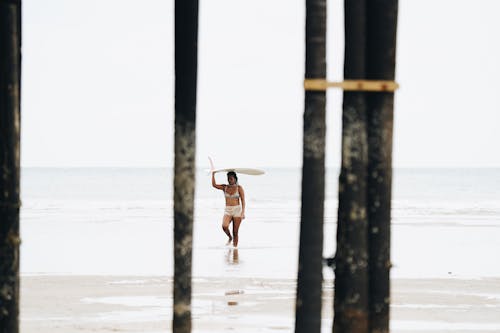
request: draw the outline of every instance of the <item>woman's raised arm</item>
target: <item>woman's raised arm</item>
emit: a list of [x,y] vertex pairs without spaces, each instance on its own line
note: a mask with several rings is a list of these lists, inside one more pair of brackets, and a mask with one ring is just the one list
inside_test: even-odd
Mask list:
[[212,186],[217,189],[222,190],[224,189],[224,185],[216,184],[215,177],[215,172],[212,172]]

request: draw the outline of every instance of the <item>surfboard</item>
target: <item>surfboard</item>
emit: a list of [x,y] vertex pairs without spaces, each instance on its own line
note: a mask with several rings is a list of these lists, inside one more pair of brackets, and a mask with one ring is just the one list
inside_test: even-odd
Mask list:
[[262,175],[266,172],[264,170],[253,168],[242,168],[238,167],[232,168],[221,168],[215,169],[214,166],[212,159],[208,157],[210,164],[210,168],[211,172],[217,173],[220,172],[226,172],[233,171],[237,173],[249,175]]
[[237,173],[237,174],[256,175],[261,175],[265,174],[265,171],[260,169],[250,168],[242,168],[236,167],[238,168],[230,168],[214,169],[210,171],[215,173],[222,172],[226,172],[233,171]]

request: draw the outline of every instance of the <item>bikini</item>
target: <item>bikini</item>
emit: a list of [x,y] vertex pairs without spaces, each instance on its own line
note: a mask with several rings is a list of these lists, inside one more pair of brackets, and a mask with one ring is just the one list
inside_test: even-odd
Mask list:
[[[232,206],[228,206],[226,205],[224,212],[225,215],[236,217],[241,217],[242,207],[239,205]],[[224,194],[226,198],[237,198],[239,199],[240,197],[238,189],[236,191],[233,195],[227,192],[227,187],[228,189],[229,185],[227,185],[224,190]]]
[[224,194],[226,198],[240,198],[240,197],[239,193],[238,188],[234,194],[231,194],[227,192],[227,188],[231,185],[227,185],[224,190]]

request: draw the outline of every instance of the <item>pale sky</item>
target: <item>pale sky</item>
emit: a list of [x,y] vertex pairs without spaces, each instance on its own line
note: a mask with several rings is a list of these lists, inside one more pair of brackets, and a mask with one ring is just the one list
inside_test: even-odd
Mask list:
[[[45,0],[23,0],[22,166],[171,166],[173,162],[174,77],[173,0]],[[302,137],[305,0],[200,0],[197,136],[197,167],[208,167],[206,155],[213,155],[217,167],[279,167],[300,167],[302,162]],[[500,156],[497,145],[500,141],[500,42],[499,0],[400,0],[396,77],[402,88],[396,92],[393,166],[398,167],[437,167],[500,166]],[[343,64],[343,0],[330,0],[328,12],[328,79],[342,80]],[[340,162],[341,91],[328,92],[327,119],[327,166],[336,167]]]

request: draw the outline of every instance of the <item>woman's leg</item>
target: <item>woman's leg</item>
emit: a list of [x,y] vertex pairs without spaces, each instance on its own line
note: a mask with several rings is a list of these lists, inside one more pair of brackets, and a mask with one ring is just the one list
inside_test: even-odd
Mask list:
[[236,247],[238,246],[238,232],[240,225],[242,221],[241,217],[233,217],[233,238],[234,236],[233,242],[233,246]]
[[232,217],[228,215],[224,214],[223,218],[222,227],[223,230],[229,238],[228,243],[230,243],[233,239],[229,230],[229,224],[231,223]]

